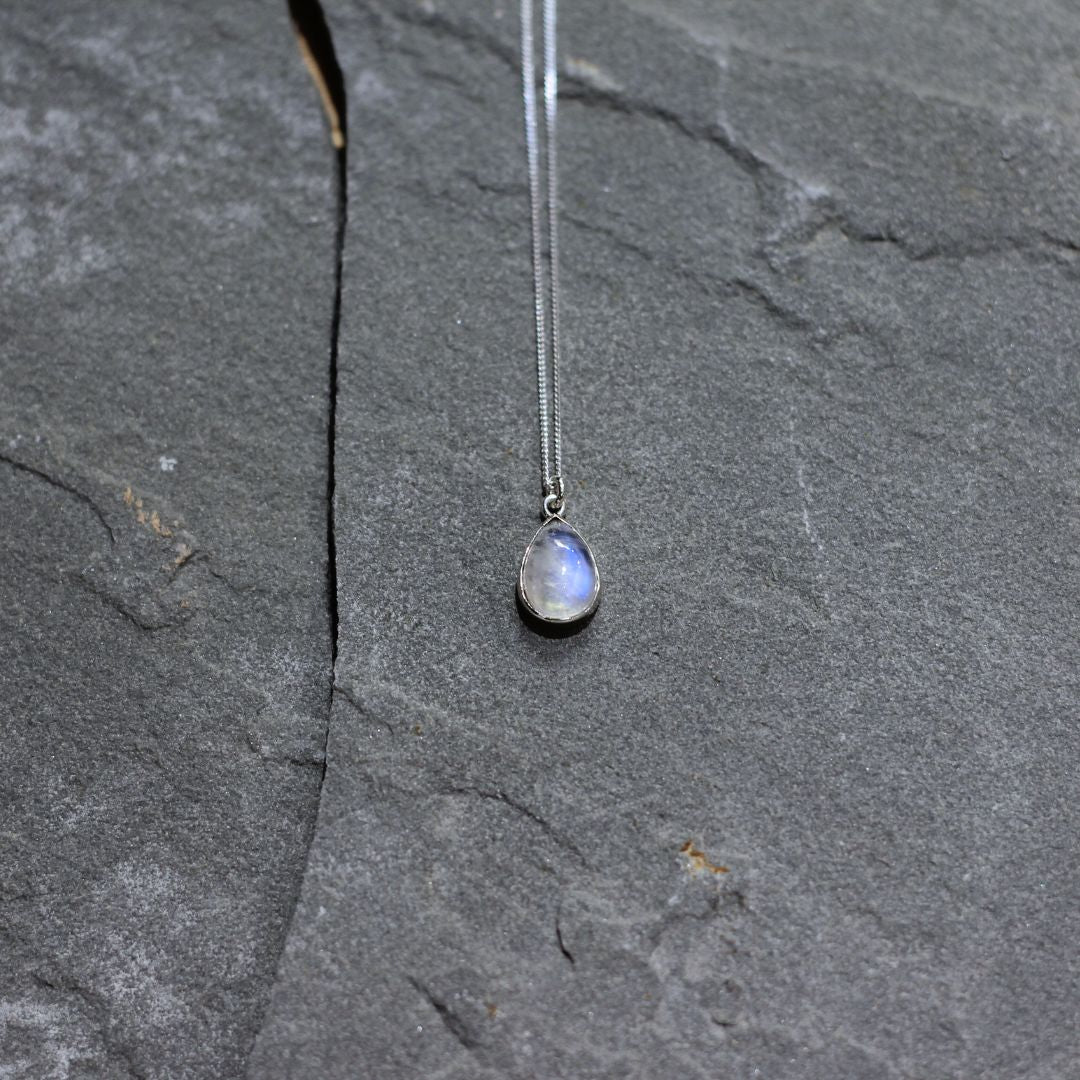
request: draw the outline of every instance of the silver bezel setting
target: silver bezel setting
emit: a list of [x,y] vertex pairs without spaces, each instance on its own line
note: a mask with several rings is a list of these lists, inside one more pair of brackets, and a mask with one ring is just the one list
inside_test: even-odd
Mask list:
[[[545,624],[565,626],[590,618],[595,612],[600,602],[601,594],[601,580],[598,565],[588,541],[577,529],[558,513],[553,513],[548,516],[535,531],[526,548],[520,563],[517,588],[517,596],[523,607],[531,617]],[[538,537],[551,523],[556,521],[572,529],[582,542],[594,567],[596,578],[592,597],[587,608],[579,614],[563,619],[551,618],[540,613],[530,603],[525,591],[523,577],[524,569],[532,549]]]

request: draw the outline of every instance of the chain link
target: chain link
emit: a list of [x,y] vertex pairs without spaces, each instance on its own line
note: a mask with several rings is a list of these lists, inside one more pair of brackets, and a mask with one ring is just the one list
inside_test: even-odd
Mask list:
[[[559,253],[557,212],[558,204],[556,139],[558,86],[556,40],[556,0],[542,0],[543,73],[546,192],[542,191],[540,135],[538,129],[533,0],[521,0],[521,38],[522,88],[529,183],[534,314],[541,467],[545,512],[561,512],[565,499],[562,469],[559,379],[560,344],[559,333]],[[546,254],[543,245],[545,212],[547,244]]]

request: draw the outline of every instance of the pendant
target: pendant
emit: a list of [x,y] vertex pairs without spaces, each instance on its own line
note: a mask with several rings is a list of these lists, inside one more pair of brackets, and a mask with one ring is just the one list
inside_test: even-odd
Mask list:
[[551,514],[535,533],[525,551],[520,568],[517,591],[522,605],[529,614],[545,623],[566,625],[586,618],[596,610],[600,599],[600,580],[594,557],[585,539],[558,514]]

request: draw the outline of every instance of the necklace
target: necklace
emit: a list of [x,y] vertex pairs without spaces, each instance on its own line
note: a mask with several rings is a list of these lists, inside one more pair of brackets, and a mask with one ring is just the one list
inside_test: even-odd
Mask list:
[[[533,0],[521,0],[521,43],[522,83],[531,221],[531,247],[543,513],[544,520],[525,550],[518,577],[517,593],[525,614],[546,624],[571,624],[587,618],[595,611],[600,599],[600,575],[588,543],[564,518],[566,491],[562,469],[559,370],[560,361],[556,135],[557,107],[556,0],[542,0],[542,18],[546,202],[541,190],[540,144],[537,111]],[[543,220],[546,212],[547,249],[545,253]]]

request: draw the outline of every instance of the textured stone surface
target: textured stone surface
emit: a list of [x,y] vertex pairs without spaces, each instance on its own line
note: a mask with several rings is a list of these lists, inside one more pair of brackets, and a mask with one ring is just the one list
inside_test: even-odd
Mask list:
[[4,207],[0,512],[6,746],[0,1066],[16,1075],[496,1080],[759,1076],[785,1080],[1080,1077],[1077,644],[1078,268],[1080,245],[1080,18],[1061,3],[904,4],[597,0],[562,7],[566,448],[572,521],[588,538],[605,581],[603,607],[580,635],[549,640],[522,627],[513,600],[519,557],[538,523],[526,209],[517,89],[515,4],[488,0],[336,0],[327,6],[351,101],[350,193],[337,417],[338,653],[325,778],[310,859],[268,1011],[259,1019],[316,809],[330,639],[322,587],[331,174],[319,121],[277,8],[125,9],[124,19],[67,3],[58,19],[5,14],[1,73],[7,110]]
[[330,635],[325,594],[326,379],[333,286],[334,190],[322,115],[281,4],[46,3],[7,6],[0,18],[0,327],[0,758],[0,1075],[21,1080],[104,1077],[221,1078],[242,1075],[296,896],[318,793],[330,678]]
[[1057,4],[829,5],[598,2],[564,6],[565,400],[571,519],[588,536],[605,579],[605,603],[584,634],[548,641],[521,627],[511,591],[537,507],[526,222],[512,3],[341,3],[329,8],[353,106],[338,434],[341,629],[327,779],[308,873],[268,1017],[251,1062],[252,1077],[901,1077],[1065,1077],[1077,1074],[1077,726],[1077,249],[1080,239],[1076,16]]

